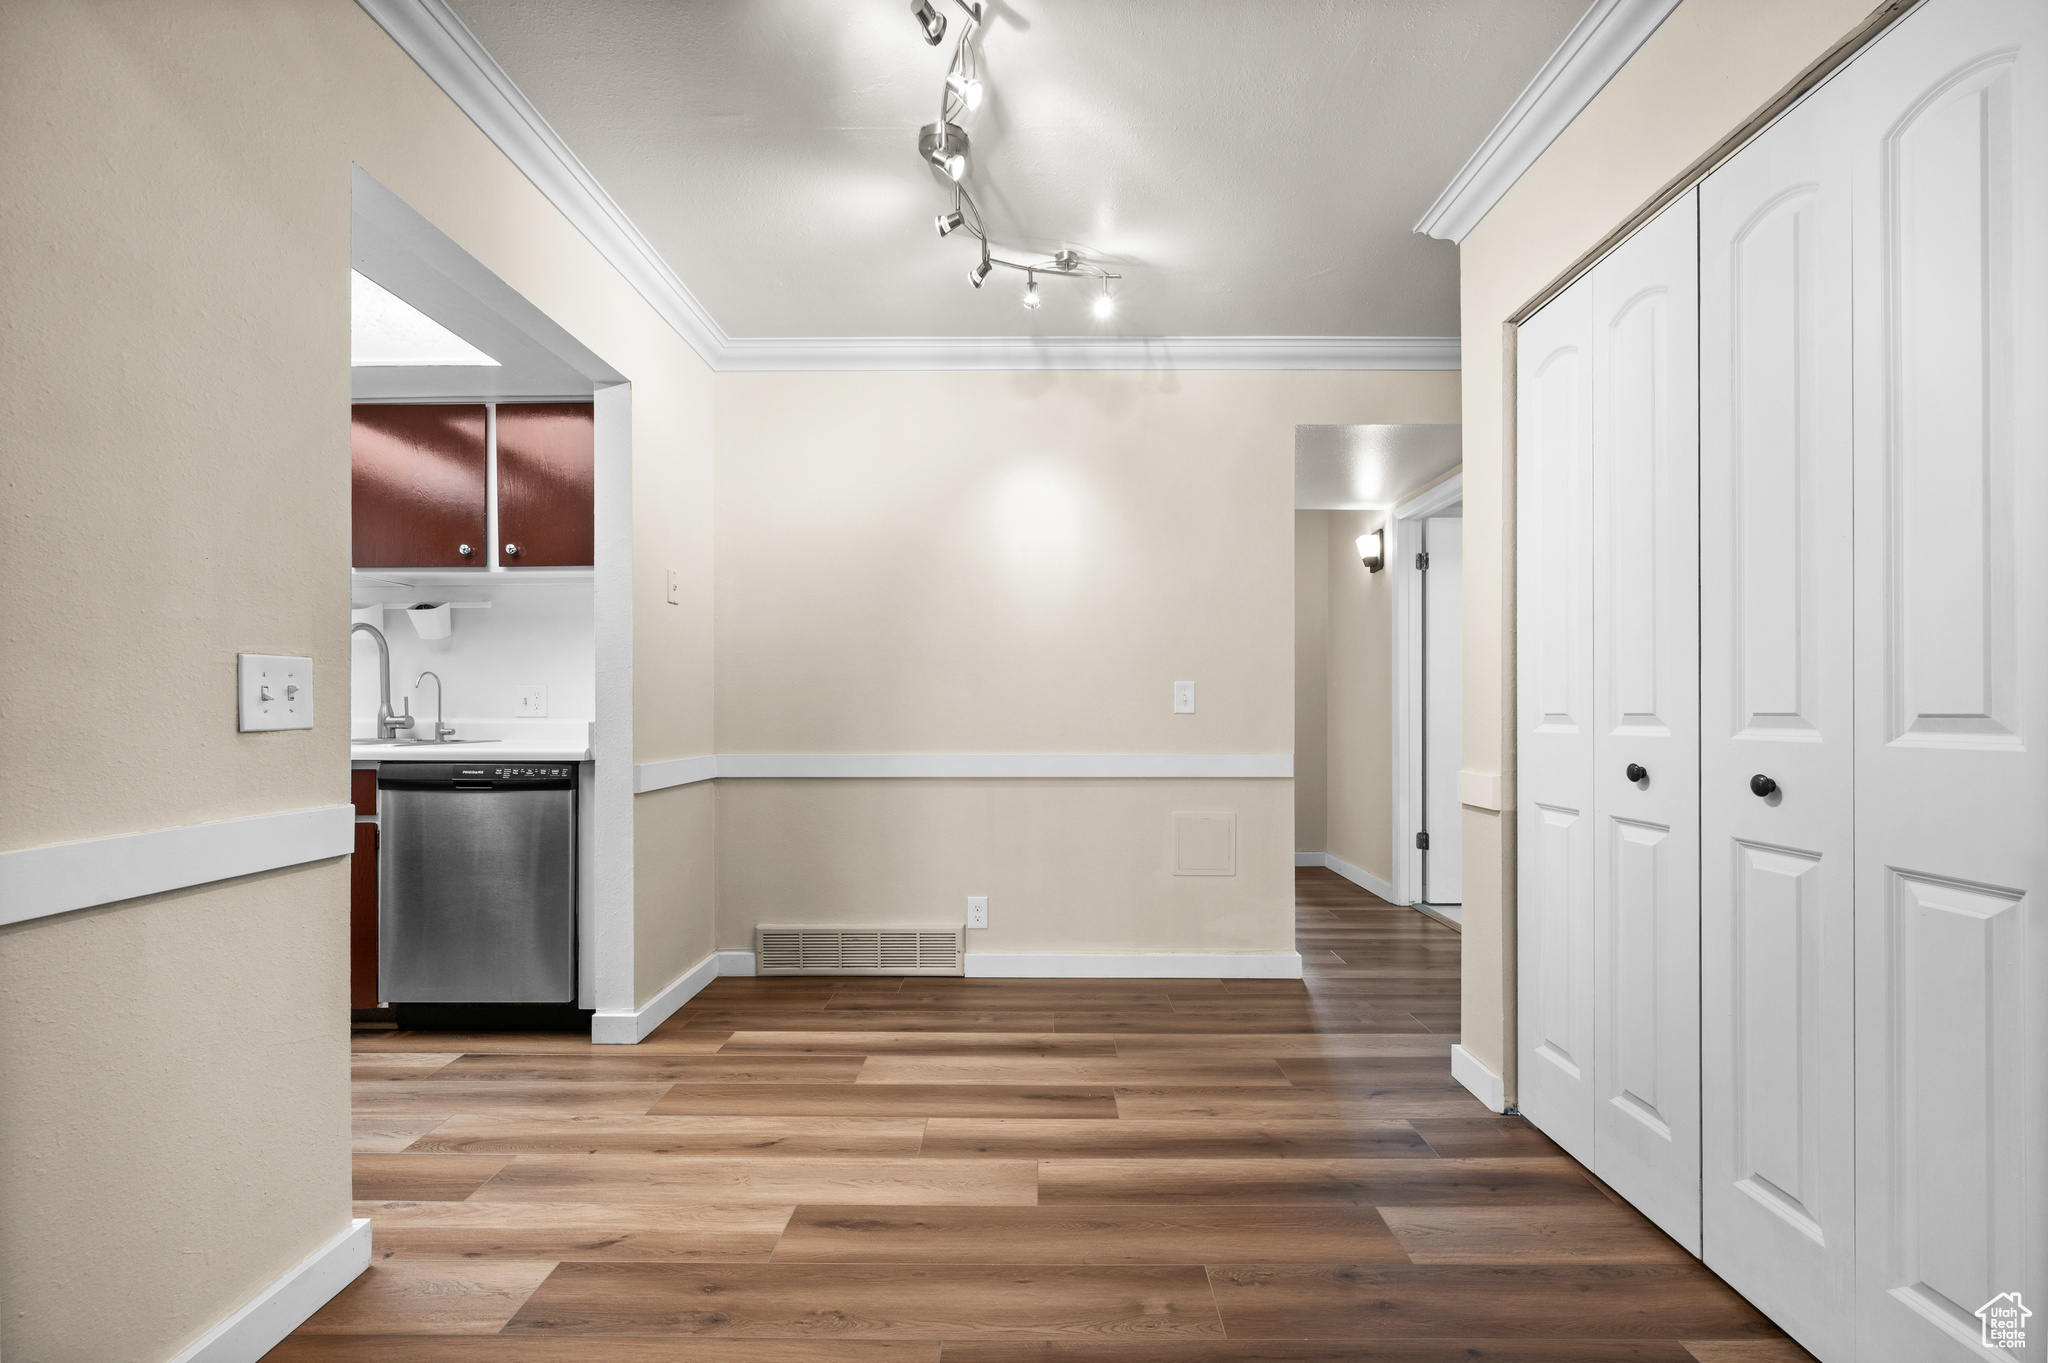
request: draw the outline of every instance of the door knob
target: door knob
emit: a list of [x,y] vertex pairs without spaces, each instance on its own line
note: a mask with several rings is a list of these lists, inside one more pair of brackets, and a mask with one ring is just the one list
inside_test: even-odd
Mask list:
[[1646,768],[1637,763],[1629,763],[1625,770],[1626,779],[1632,783],[1639,783],[1645,781],[1649,774]]
[[1769,776],[1762,774],[1756,774],[1750,779],[1749,786],[1753,794],[1759,797],[1768,797],[1779,790],[1778,784]]
[[474,552],[472,546],[466,543],[458,544],[458,554],[464,556],[469,556]]
[[507,556],[512,557],[517,557],[520,551],[516,544],[507,542],[504,546],[504,551]]

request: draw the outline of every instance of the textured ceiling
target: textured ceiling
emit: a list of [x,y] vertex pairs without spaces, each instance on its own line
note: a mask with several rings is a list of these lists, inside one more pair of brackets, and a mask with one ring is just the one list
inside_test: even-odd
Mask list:
[[730,336],[743,337],[1066,335],[1450,335],[1458,332],[1455,248],[1410,229],[1585,10],[1587,0],[993,0],[979,43],[988,99],[966,122],[975,149],[970,180],[1000,254],[1047,253],[1069,246],[1123,274],[1116,317],[1100,323],[1089,314],[1090,284],[1048,280],[1043,309],[1021,309],[1022,277],[1000,272],[978,293],[965,280],[976,249],[963,233],[941,242],[930,223],[949,195],[915,152],[917,126],[932,120],[961,12],[941,0],[953,26],[940,48],[923,43],[906,0],[455,0],[455,10]]

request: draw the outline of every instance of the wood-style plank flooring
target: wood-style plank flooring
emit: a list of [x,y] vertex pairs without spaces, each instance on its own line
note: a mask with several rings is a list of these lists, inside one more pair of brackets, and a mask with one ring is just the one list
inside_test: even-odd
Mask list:
[[1458,1010],[1458,934],[1420,914],[1386,904],[1324,870],[1298,873],[1298,937],[1307,980],[719,979],[638,1048],[598,1047],[565,1035],[361,1033],[355,1044],[357,1214],[373,1220],[373,1267],[268,1356],[275,1363],[1444,1363],[1788,1363],[1809,1358],[1755,1310],[1521,1119],[1493,1116],[1449,1076]]

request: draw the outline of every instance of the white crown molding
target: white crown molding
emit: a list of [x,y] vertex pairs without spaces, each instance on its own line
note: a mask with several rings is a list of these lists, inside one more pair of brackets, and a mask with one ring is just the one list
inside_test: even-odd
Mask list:
[[870,372],[966,370],[1456,370],[1461,366],[1459,337],[1327,337],[1247,336],[1243,337],[884,337],[731,339],[715,367],[728,372]]
[[18,850],[0,853],[0,924],[12,923],[351,854],[354,847],[355,809],[346,803]]
[[1132,754],[717,754],[636,764],[634,784],[637,794],[715,779],[1247,779],[1292,778],[1293,753],[1234,754],[1176,753]]
[[1183,338],[883,337],[733,339],[727,334],[443,0],[358,0],[359,4],[715,371],[792,372],[982,370],[1345,370],[1372,369],[1453,370],[1459,368],[1458,337],[1189,337]]
[[1415,232],[1457,243],[1463,240],[1676,8],[1680,0],[1597,0],[1416,225]]

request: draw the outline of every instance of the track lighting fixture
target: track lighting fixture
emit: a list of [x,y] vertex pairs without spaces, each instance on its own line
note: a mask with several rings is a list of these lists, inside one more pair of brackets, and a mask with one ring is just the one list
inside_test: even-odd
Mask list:
[[[960,30],[942,88],[938,120],[919,128],[919,155],[952,182],[954,201],[953,209],[935,216],[934,226],[941,239],[964,228],[980,245],[980,259],[968,272],[972,287],[981,288],[995,267],[1019,270],[1028,275],[1022,303],[1031,310],[1043,306],[1037,274],[1100,279],[1103,292],[1093,301],[1093,314],[1099,319],[1108,319],[1116,307],[1108,291],[1109,281],[1119,277],[1066,248],[1047,261],[1023,262],[995,257],[977,204],[964,183],[969,171],[970,140],[960,124],[983,104],[986,92],[978,72],[978,55],[974,41],[985,19],[981,0],[952,0],[967,20]],[[929,44],[936,45],[946,33],[946,18],[935,9],[935,0],[913,0],[913,10]]]

